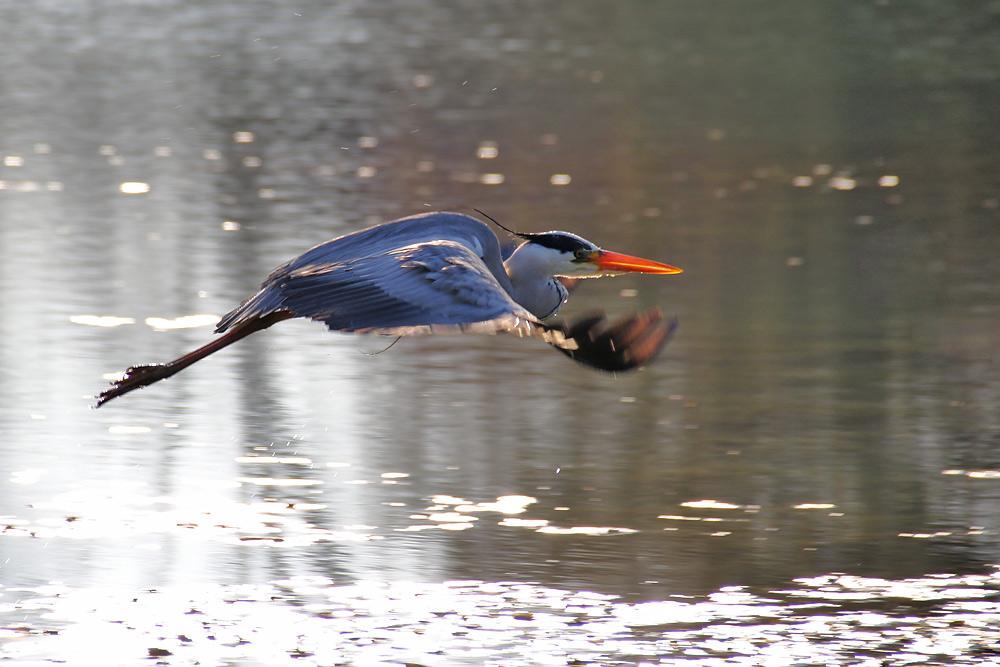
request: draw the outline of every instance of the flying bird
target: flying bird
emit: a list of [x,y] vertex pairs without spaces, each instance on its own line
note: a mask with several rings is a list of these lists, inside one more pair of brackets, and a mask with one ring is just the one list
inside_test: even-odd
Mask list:
[[681,269],[649,260],[607,251],[572,233],[557,231],[535,233],[515,232],[495,223],[523,241],[505,260],[498,236],[482,221],[460,213],[436,212],[408,217],[338,237],[314,247],[273,271],[257,292],[220,320],[215,331],[221,337],[168,363],[132,366],[108,389],[97,396],[96,408],[112,399],[171,376],[207,356],[251,334],[288,318],[303,317],[325,323],[331,330],[393,336],[468,333],[491,334],[502,333],[539,338],[584,365],[611,372],[630,370],[651,361],[671,338],[677,320],[665,318],[659,309],[628,315],[613,323],[600,313],[589,314],[572,323],[546,323],[566,302],[569,292],[562,279],[588,278],[629,273],[680,274]]

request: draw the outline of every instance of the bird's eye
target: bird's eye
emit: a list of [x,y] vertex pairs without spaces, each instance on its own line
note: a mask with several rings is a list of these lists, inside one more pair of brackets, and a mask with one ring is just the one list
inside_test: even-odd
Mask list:
[[576,261],[585,261],[591,258],[591,252],[586,249],[582,248],[574,251],[574,257]]

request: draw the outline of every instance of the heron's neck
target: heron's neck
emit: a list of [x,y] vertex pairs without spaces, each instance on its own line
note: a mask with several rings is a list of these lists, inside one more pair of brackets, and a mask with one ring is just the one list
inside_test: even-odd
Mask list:
[[512,284],[514,300],[538,318],[543,319],[554,315],[566,301],[568,292],[561,282],[552,275],[551,259],[543,252],[539,252],[533,244],[527,243],[519,247],[503,264]]

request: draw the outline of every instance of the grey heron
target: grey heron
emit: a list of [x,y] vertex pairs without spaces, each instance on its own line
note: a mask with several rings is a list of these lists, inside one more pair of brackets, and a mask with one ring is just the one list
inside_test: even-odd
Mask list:
[[257,292],[220,320],[215,331],[221,337],[168,363],[132,366],[97,398],[96,408],[116,397],[171,376],[207,356],[251,334],[288,318],[305,317],[325,323],[331,330],[394,336],[452,333],[510,334],[540,338],[582,364],[606,371],[625,371],[651,361],[672,336],[677,320],[665,318],[658,309],[624,317],[611,324],[603,314],[592,314],[570,324],[544,323],[566,302],[569,292],[560,278],[584,278],[630,273],[677,274],[681,269],[649,260],[607,251],[576,235],[559,231],[529,233],[508,231],[524,241],[504,261],[498,236],[483,222],[461,213],[437,212],[408,217],[351,233],[317,245],[273,271]]

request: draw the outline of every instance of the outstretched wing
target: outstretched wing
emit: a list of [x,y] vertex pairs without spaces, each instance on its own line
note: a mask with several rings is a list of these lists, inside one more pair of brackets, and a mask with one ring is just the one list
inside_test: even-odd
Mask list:
[[274,273],[260,292],[224,318],[217,331],[224,331],[237,323],[281,311],[323,322],[332,330],[393,335],[416,335],[434,333],[487,333],[528,331],[538,320],[513,300],[475,249],[461,240],[445,239],[406,244],[370,255],[339,260],[294,263]]

